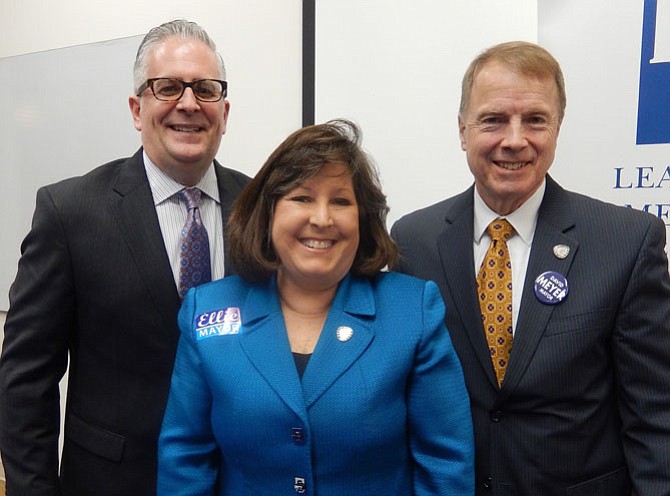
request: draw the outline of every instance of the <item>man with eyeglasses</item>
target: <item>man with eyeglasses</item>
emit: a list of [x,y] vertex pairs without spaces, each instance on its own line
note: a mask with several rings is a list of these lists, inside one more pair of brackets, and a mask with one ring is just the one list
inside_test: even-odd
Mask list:
[[[82,176],[39,189],[32,227],[23,244],[17,277],[11,289],[0,371],[0,449],[5,467],[8,496],[58,495],[143,496],[155,494],[157,440],[167,396],[178,336],[176,318],[181,296],[194,283],[234,273],[224,257],[224,228],[233,200],[250,178],[239,172],[224,168],[214,160],[226,127],[229,106],[223,61],[205,30],[193,23],[178,19],[152,29],[139,45],[134,70],[135,93],[128,100],[136,129],[141,133],[142,148],[130,158],[116,160]],[[198,227],[198,248],[208,263],[191,281],[180,268],[188,258],[186,238],[194,224]],[[60,407],[58,386],[70,358],[63,452],[59,476],[58,440]],[[190,204],[193,192],[200,202]]]

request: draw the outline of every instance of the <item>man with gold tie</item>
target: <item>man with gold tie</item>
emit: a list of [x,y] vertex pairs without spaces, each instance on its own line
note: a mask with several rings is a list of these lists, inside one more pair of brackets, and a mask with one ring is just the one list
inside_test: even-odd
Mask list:
[[670,495],[670,284],[663,222],[649,214],[608,204],[562,189],[547,173],[552,164],[566,104],[564,80],[559,64],[546,50],[529,42],[508,42],[487,49],[471,63],[464,76],[458,121],[461,145],[474,178],[474,186],[458,195],[403,217],[391,229],[401,251],[401,263],[394,269],[438,282],[447,307],[446,323],[463,367],[471,402],[476,444],[477,495],[581,495]]

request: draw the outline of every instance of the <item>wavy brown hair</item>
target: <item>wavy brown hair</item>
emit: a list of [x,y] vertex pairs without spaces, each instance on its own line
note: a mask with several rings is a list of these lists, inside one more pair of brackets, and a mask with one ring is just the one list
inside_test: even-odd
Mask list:
[[256,282],[266,280],[276,271],[280,263],[273,247],[270,235],[275,206],[279,199],[315,175],[327,164],[336,162],[345,164],[351,176],[359,212],[359,231],[360,241],[351,271],[357,275],[373,276],[385,267],[394,265],[398,256],[398,249],[388,233],[386,226],[386,217],[389,211],[376,169],[361,147],[361,132],[357,125],[350,121],[340,119],[299,129],[286,138],[270,156],[251,182],[244,189],[233,204],[233,209],[227,225],[227,252],[238,273],[247,280]]

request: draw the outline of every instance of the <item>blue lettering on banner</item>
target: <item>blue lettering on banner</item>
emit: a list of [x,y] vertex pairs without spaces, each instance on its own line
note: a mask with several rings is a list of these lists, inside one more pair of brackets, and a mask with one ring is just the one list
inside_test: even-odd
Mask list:
[[239,308],[235,307],[229,307],[223,309],[206,312],[197,316],[195,320],[196,326],[195,332],[197,341],[213,336],[234,335],[239,333],[241,329],[241,316]]
[[639,89],[637,132],[637,144],[651,144],[670,143],[670,92],[668,88],[670,84],[670,0],[644,0],[644,10]]
[[630,170],[626,171],[623,167],[618,167],[614,168],[615,174],[614,189],[651,189],[670,188],[670,165],[661,167],[649,166],[639,166],[634,168],[634,171]]
[[[619,167],[614,167],[614,190],[663,190],[670,189],[670,165],[660,166],[652,166],[639,166],[627,168]],[[656,216],[664,222],[667,227],[670,227],[670,203],[654,201],[647,202],[643,199],[637,204],[630,203],[625,203],[624,206],[641,210]]]
[[634,208],[651,214],[656,216],[664,222],[667,227],[670,227],[670,203],[664,203],[648,204],[646,203],[640,206],[635,206],[631,204],[624,205],[629,208]]

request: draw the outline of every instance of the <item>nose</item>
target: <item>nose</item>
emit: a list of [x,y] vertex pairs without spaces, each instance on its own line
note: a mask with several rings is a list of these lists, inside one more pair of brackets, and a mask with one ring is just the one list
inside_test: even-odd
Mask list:
[[512,119],[505,128],[505,131],[502,144],[503,147],[513,149],[519,149],[525,147],[527,143],[525,135],[525,130],[522,122],[517,119]]
[[199,109],[199,102],[196,98],[191,87],[188,88],[185,88],[181,98],[177,101],[177,105],[180,109],[188,111],[193,111]]
[[320,227],[327,227],[333,224],[332,215],[331,217],[330,207],[327,202],[316,202],[314,205],[310,215],[310,222],[313,226]]

